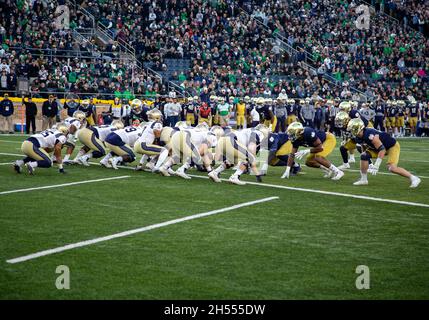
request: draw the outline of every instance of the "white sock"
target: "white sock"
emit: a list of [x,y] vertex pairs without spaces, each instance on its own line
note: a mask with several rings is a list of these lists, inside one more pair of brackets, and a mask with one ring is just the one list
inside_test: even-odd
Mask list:
[[91,158],[92,158],[93,154],[93,153],[94,152],[91,152],[87,153],[87,154],[83,156],[86,162],[87,161]]
[[186,163],[181,166],[178,170],[183,171],[184,171],[188,169],[189,169],[190,165],[190,164],[186,162]]
[[165,168],[169,168],[173,166],[174,165],[174,161],[171,157],[169,158],[165,161],[164,166]]
[[78,153],[75,157],[74,160],[77,160],[78,158],[83,156],[83,154],[84,156],[86,152],[82,149],[81,150],[80,149]]
[[99,162],[103,162],[104,163],[108,161],[112,156],[112,155],[113,154],[109,153]]
[[327,173],[330,173],[332,171],[330,169],[322,165],[320,165],[320,169]]
[[368,181],[367,178],[367,173],[362,173],[361,171],[361,180],[364,181]]
[[350,154],[349,156],[349,160],[355,160],[354,154]]
[[262,171],[266,172],[268,168],[268,164],[267,163],[263,163],[261,168],[261,172]]
[[18,160],[14,163],[16,163],[16,165],[21,166],[25,163],[24,162],[23,160]]
[[31,162],[29,162],[29,165],[34,168],[38,167],[38,163],[35,161]]
[[164,162],[167,159],[169,151],[166,149],[164,149],[160,154],[156,163],[155,168],[157,169],[161,168],[160,167]]
[[143,155],[141,159],[140,160],[139,164],[142,165],[148,160],[148,155]]
[[239,167],[239,169],[237,169],[233,175],[234,176],[238,178],[243,172],[243,169],[242,171]]
[[219,167],[214,170],[218,175],[226,169],[226,167],[224,163],[222,163]]
[[63,163],[64,161],[68,161],[70,157],[70,155],[68,154],[66,154],[63,159]]

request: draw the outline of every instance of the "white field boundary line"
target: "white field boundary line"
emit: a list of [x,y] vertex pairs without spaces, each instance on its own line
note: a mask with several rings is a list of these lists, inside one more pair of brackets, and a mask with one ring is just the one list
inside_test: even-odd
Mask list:
[[23,192],[35,191],[46,189],[61,187],[66,187],[76,185],[91,183],[106,181],[113,180],[115,180],[129,178],[132,176],[116,176],[118,177],[113,177],[98,179],[89,180],[73,182],[60,184],[44,186],[34,187],[32,188],[20,189],[5,191],[0,192],[0,196],[1,195],[16,193]]
[[6,260],[7,263],[14,264],[61,252],[81,247],[87,246],[106,241],[148,231],[187,221],[193,220],[229,211],[270,201],[279,199],[279,197],[270,197],[262,199],[246,202],[231,206],[206,212],[196,214],[163,222],[114,234],[89,240],[79,242],[55,248],[42,251],[16,258]]
[[0,153],[0,155],[9,156],[25,157],[24,156],[23,154],[7,153]]
[[[429,204],[420,203],[389,199],[373,197],[369,196],[358,195],[343,193],[311,189],[295,187],[290,187],[282,185],[278,185],[263,183],[245,181],[247,184],[267,187],[297,191],[329,195],[345,197],[366,200],[399,204],[411,206],[424,207],[429,208]],[[206,176],[194,175],[188,175],[195,178],[210,179]],[[223,181],[228,181],[228,179],[220,179]]]

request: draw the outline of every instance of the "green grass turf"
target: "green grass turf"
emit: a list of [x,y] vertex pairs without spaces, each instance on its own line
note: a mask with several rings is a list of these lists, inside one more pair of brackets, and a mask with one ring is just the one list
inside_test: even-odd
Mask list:
[[[183,180],[176,177],[166,178],[148,173],[128,170],[109,170],[96,166],[85,168],[77,166],[67,167],[68,175],[59,175],[56,169],[37,169],[36,176],[16,175],[9,165],[0,165],[0,192],[10,190],[126,175],[131,178],[36,191],[0,195],[0,299],[304,299],[429,299],[429,208],[417,207],[251,185],[237,186],[226,183],[216,184],[204,179]],[[304,174],[286,181],[279,179],[283,168],[271,168],[263,183],[371,196],[429,204],[429,140],[402,139],[400,165],[425,178],[418,189],[410,191],[407,179],[389,175],[369,176],[370,185],[366,187],[351,186],[360,173],[348,170],[343,180],[336,182],[323,179],[319,170],[303,168]],[[280,199],[109,241],[16,264],[7,264],[6,260],[39,251],[233,205],[276,195]],[[71,272],[71,290],[56,290],[57,265],[68,265]],[[370,268],[371,290],[357,290],[355,267],[362,264]],[[20,153],[21,136],[0,136],[0,153]],[[17,157],[0,155],[0,163],[12,162]],[[337,164],[341,164],[337,149],[330,157]],[[253,176],[245,176],[243,180],[255,181]]]

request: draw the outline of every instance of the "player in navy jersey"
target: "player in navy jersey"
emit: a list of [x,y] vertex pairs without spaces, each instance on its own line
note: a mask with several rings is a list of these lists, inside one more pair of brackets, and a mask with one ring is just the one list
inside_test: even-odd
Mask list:
[[[421,181],[418,177],[413,175],[405,169],[398,166],[400,151],[400,146],[398,142],[386,132],[382,132],[372,128],[366,128],[362,120],[360,119],[353,119],[349,121],[348,130],[357,142],[361,144],[364,151],[361,155],[361,162],[360,164],[361,178],[353,184],[356,185],[367,185],[368,183],[367,174],[370,173],[375,176],[379,170],[380,165],[385,156],[387,156],[387,166],[389,171],[391,172],[410,179],[411,183],[410,187],[415,188],[419,185]],[[375,164],[369,164],[371,159],[376,159]]]

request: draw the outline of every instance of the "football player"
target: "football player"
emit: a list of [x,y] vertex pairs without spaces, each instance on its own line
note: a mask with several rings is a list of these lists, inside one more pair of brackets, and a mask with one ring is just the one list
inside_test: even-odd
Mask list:
[[[134,151],[142,155],[139,164],[136,168],[136,170],[143,170],[143,166],[147,163],[150,158],[152,158],[152,163],[156,162],[157,163],[150,167],[154,173],[160,171],[165,177],[171,175],[161,167],[166,160],[169,154],[168,148],[155,142],[160,139],[163,130],[162,119],[162,115],[160,111],[156,109],[153,109],[148,112],[148,119],[151,121],[143,127],[143,131],[134,147]],[[167,131],[164,129],[164,140],[166,140]]]
[[240,175],[244,173],[249,165],[258,182],[262,182],[262,175],[257,167],[256,160],[256,156],[260,148],[262,142],[265,137],[268,138],[269,130],[267,127],[261,124],[254,128],[250,128],[234,132],[226,133],[225,136],[221,137],[217,143],[215,159],[217,161],[222,161],[221,165],[209,172],[208,176],[215,182],[221,182],[219,175],[226,169],[234,165],[238,165],[238,169],[230,176],[229,181],[234,184],[243,185],[246,183],[239,179]]
[[49,152],[54,152],[60,173],[65,173],[62,162],[61,149],[66,142],[69,131],[67,127],[64,123],[61,123],[56,126],[56,129],[49,129],[37,134],[32,135],[22,143],[21,150],[26,156],[24,159],[16,161],[13,166],[15,171],[19,173],[23,172],[21,167],[25,165],[30,175],[34,175],[35,170],[37,167],[44,168],[48,168],[52,166],[52,161]]
[[181,162],[183,165],[176,170],[175,175],[176,175],[185,179],[191,179],[191,177],[185,173],[192,165],[198,166],[202,164],[207,172],[211,172],[212,154],[209,149],[216,146],[217,140],[215,133],[211,132],[206,128],[199,127],[195,128],[189,128],[175,132],[171,138],[172,156],[165,164],[163,168],[168,170],[172,165]]
[[402,100],[398,100],[397,103],[397,108],[396,125],[399,132],[398,131],[398,136],[403,137],[405,133],[405,109],[406,105],[405,101]]
[[414,137],[416,136],[416,131],[417,123],[419,119],[420,112],[419,107],[416,101],[412,102],[407,110],[407,114],[408,120],[410,126],[411,132],[411,136]]
[[395,101],[388,101],[387,116],[387,125],[390,130],[393,137],[395,137],[397,134],[396,120],[397,112],[397,102]]
[[384,101],[381,100],[376,102],[375,112],[374,123],[374,128],[381,131],[385,131],[384,125],[385,113],[386,115],[385,105]]
[[135,155],[132,148],[139,137],[143,131],[141,127],[128,126],[122,129],[116,130],[108,134],[105,140],[105,145],[110,151],[100,162],[101,165],[108,168],[112,168],[117,170],[119,163],[132,163],[135,159]]
[[[391,172],[410,179],[411,183],[410,187],[415,188],[420,184],[421,179],[402,168],[398,166],[400,151],[400,145],[396,140],[387,133],[376,130],[372,128],[365,128],[365,125],[361,119],[351,119],[347,128],[351,135],[356,138],[356,141],[363,145],[364,151],[361,155],[361,162],[360,164],[361,178],[353,184],[356,185],[367,185],[368,183],[367,174],[370,173],[376,175],[385,156],[388,156],[387,164],[388,170]],[[371,159],[376,159],[375,163],[370,165],[369,163]]]
[[[287,166],[288,157],[292,150],[292,144],[288,137],[287,133],[269,133],[268,146],[269,153],[268,158],[268,164],[272,166]],[[301,170],[300,165],[294,162],[292,169],[292,175],[297,174]]]
[[77,136],[78,139],[83,145],[76,158],[76,161],[80,164],[85,166],[89,166],[88,159],[95,158],[100,158],[106,156],[106,147],[104,143],[108,134],[116,130],[123,129],[125,125],[119,120],[114,120],[110,125],[92,126],[79,130]]
[[67,141],[65,145],[67,146],[66,153],[63,160],[63,164],[69,164],[76,163],[77,155],[74,160],[69,160],[69,159],[75,148],[76,143],[77,139],[77,131],[86,126],[86,115],[83,111],[79,110],[74,112],[73,117],[69,117],[64,120],[64,124],[67,126],[69,133],[67,137]]
[[246,105],[245,104],[243,98],[240,98],[238,103],[235,106],[235,110],[236,124],[236,128],[239,129],[243,129],[245,124]]
[[186,121],[189,126],[195,126],[196,114],[196,106],[194,103],[194,99],[193,97],[189,97],[188,99],[187,97],[187,102],[185,106],[184,107],[184,112]]
[[[300,122],[294,122],[288,126],[287,133],[292,143],[292,150],[289,156],[287,166],[285,171],[281,178],[289,178],[292,165],[295,157],[300,159],[307,155],[306,161],[306,165],[310,167],[319,168],[323,170],[325,174],[332,174],[332,180],[339,180],[344,176],[344,172],[340,170],[327,159],[327,157],[334,149],[336,145],[336,138],[332,133],[316,130],[310,127],[304,127]],[[299,146],[307,146],[311,148],[298,152]]]
[[87,122],[89,126],[91,126],[95,125],[95,119],[93,114],[94,112],[93,107],[91,104],[89,99],[84,99],[79,107],[79,110],[83,112],[85,112],[84,113],[86,117],[86,122]]

